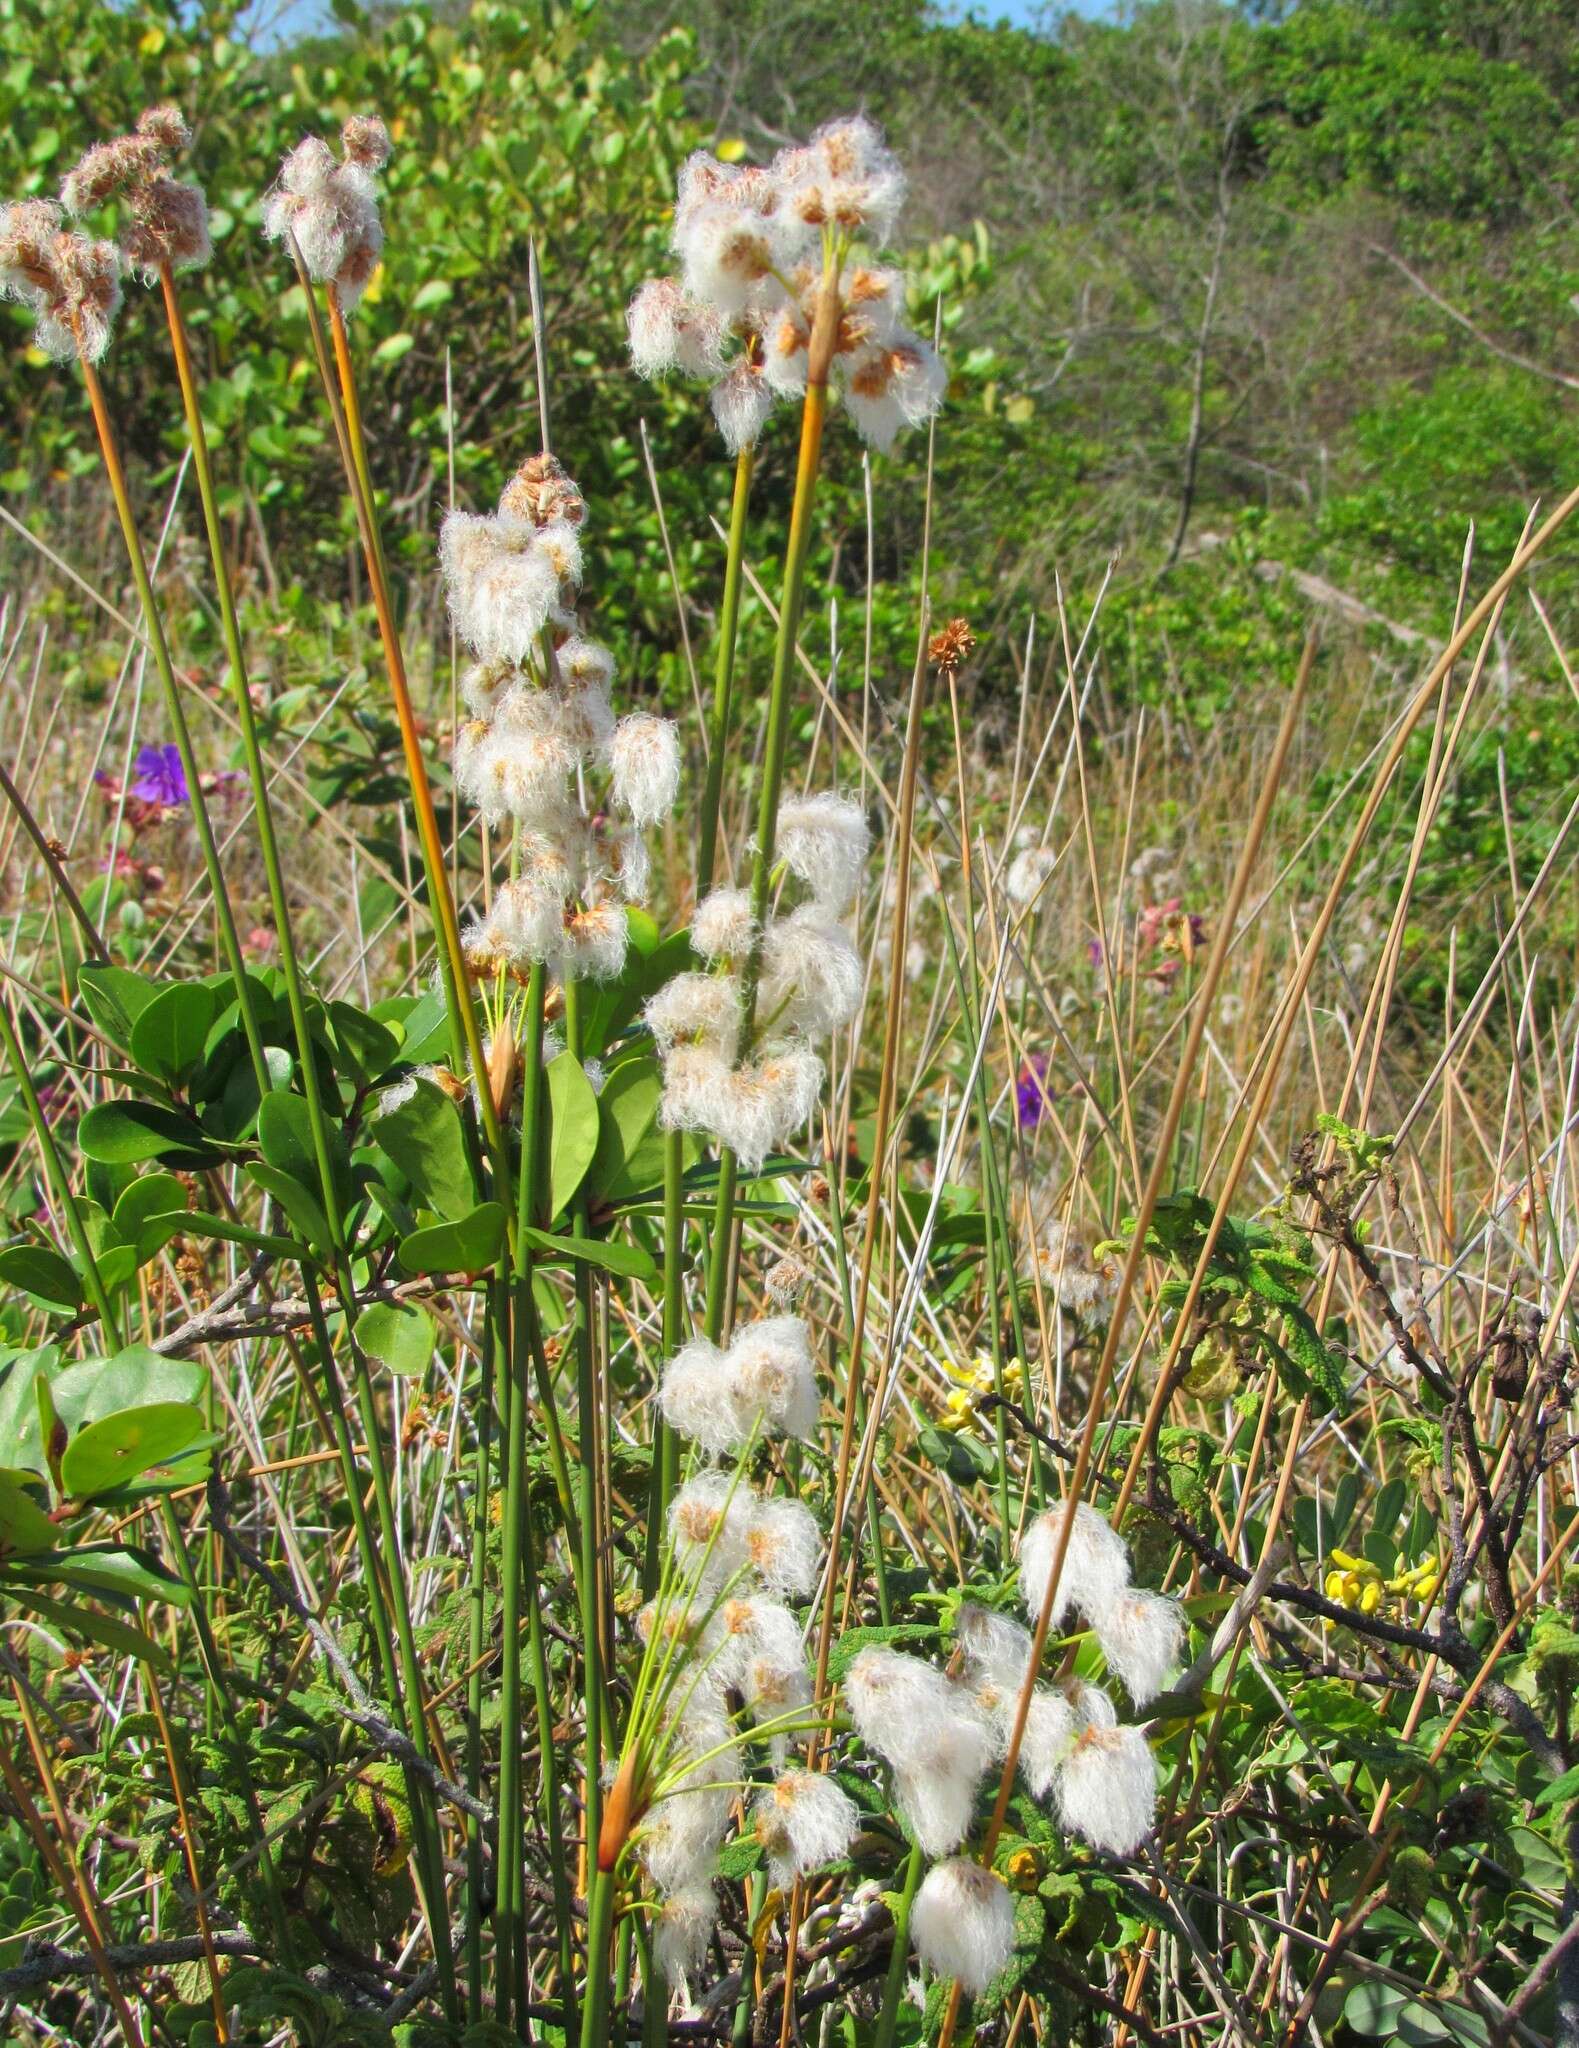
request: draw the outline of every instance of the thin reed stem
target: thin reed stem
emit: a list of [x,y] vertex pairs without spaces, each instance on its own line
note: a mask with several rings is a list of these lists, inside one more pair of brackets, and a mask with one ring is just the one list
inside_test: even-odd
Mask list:
[[740,449],[735,466],[715,664],[714,694],[708,733],[708,766],[701,807],[696,883],[698,901],[711,888],[714,874],[723,783],[731,723],[733,679],[738,632],[745,535],[755,457],[753,444]]
[[251,988],[228,891],[201,783],[201,776],[148,567],[102,385],[92,362],[82,353],[79,358],[104,465],[143,616],[145,631],[185,778],[193,823],[212,896],[224,955],[231,977],[260,1097],[269,1092],[271,1084]]

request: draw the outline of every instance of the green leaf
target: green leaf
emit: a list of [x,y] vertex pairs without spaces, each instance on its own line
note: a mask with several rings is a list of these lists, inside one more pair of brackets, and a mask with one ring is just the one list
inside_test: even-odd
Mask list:
[[188,1404],[175,1402],[143,1405],[106,1416],[83,1427],[70,1439],[61,1461],[61,1478],[65,1491],[74,1498],[85,1499],[116,1489],[156,1465],[167,1463],[189,1447],[205,1427],[201,1410]]
[[613,1069],[598,1100],[599,1133],[587,1183],[589,1199],[600,1204],[633,1198],[660,1186],[663,1177],[665,1137],[657,1122],[663,1082],[657,1061],[643,1057],[624,1061]]
[[90,1017],[97,1027],[118,1044],[129,1049],[133,1024],[158,993],[158,985],[127,969],[107,964],[89,963],[79,968],[77,978],[78,993]]
[[26,1490],[27,1485],[36,1483],[35,1474],[0,1468],[0,1561],[19,1555],[35,1554],[51,1550],[59,1538],[59,1532],[44,1511]]
[[468,1273],[482,1270],[493,1263],[505,1241],[506,1215],[503,1205],[491,1201],[480,1204],[456,1221],[440,1223],[415,1231],[401,1241],[397,1251],[400,1262],[409,1273]]
[[279,1258],[299,1261],[303,1259],[302,1247],[292,1239],[263,1232],[225,1217],[201,1212],[190,1213],[156,1220],[167,1226],[165,1241],[176,1235],[189,1235],[206,1239],[237,1243]]
[[221,1006],[214,990],[201,982],[171,983],[155,995],[133,1022],[129,1048],[134,1062],[143,1070],[172,1085],[182,1084],[202,1061],[209,1031]]
[[858,1627],[847,1631],[832,1647],[828,1669],[830,1679],[836,1683],[842,1681],[855,1657],[869,1647],[891,1647],[910,1644],[935,1643],[940,1635],[936,1624],[899,1623],[885,1626],[878,1625]]
[[137,1546],[93,1545],[29,1556],[23,1561],[12,1562],[11,1573],[27,1579],[81,1585],[123,1594],[129,1598],[151,1598],[182,1607],[190,1603],[188,1589],[149,1552]]
[[565,1211],[592,1163],[599,1140],[599,1102],[580,1061],[567,1051],[557,1056],[545,1069],[550,1126],[548,1219],[550,1223]]
[[79,1605],[58,1601],[29,1587],[24,1589],[13,1582],[7,1586],[7,1594],[26,1610],[35,1614],[63,1633],[83,1637],[121,1656],[127,1656],[148,1664],[163,1675],[173,1669],[166,1651],[142,1631],[130,1624]]
[[115,1229],[125,1242],[135,1247],[139,1265],[148,1262],[168,1240],[166,1224],[171,1217],[184,1216],[188,1205],[188,1191],[179,1178],[168,1173],[154,1172],[132,1181],[116,1202],[113,1215]]
[[628,1242],[576,1237],[529,1228],[521,1233],[523,1243],[552,1258],[592,1265],[610,1273],[647,1280],[656,1279],[658,1270],[652,1256],[641,1247]]
[[329,1004],[329,1018],[343,1063],[350,1068],[359,1086],[369,1086],[383,1075],[399,1058],[401,1039],[395,1030],[346,1002],[334,1001]]
[[420,1376],[426,1369],[435,1348],[436,1336],[433,1320],[419,1305],[403,1302],[373,1302],[361,1312],[355,1324],[356,1340],[366,1354],[398,1376]]
[[1566,1771],[1541,1789],[1533,1801],[1534,1811],[1542,1811],[1556,1805],[1565,1804],[1579,1797],[1579,1765]]
[[[278,1091],[267,1096],[258,1109],[258,1142],[266,1165],[288,1174],[304,1189],[318,1193],[323,1183],[308,1104],[302,1096]],[[349,1158],[342,1135],[335,1126],[326,1124],[323,1134],[331,1179],[336,1191],[342,1214],[350,1208],[353,1192]]]
[[60,1253],[49,1247],[33,1244],[19,1244],[0,1251],[0,1285],[17,1288],[40,1306],[53,1313],[77,1314],[85,1300],[84,1285],[75,1267]]
[[204,1368],[190,1361],[165,1357],[147,1346],[132,1345],[112,1355],[84,1361],[55,1375],[49,1385],[53,1409],[67,1429],[74,1431],[100,1419],[142,1407],[196,1403],[207,1381]]
[[409,1094],[373,1119],[368,1129],[372,1141],[395,1163],[412,1187],[418,1205],[442,1215],[464,1214],[476,1204],[477,1196],[459,1111],[443,1090],[425,1077],[416,1077]]
[[329,1247],[330,1237],[328,1221],[318,1197],[291,1174],[259,1162],[254,1162],[246,1168],[247,1177],[273,1200],[291,1224],[309,1246],[322,1252]]
[[125,1099],[97,1104],[85,1113],[78,1127],[78,1146],[85,1156],[109,1164],[134,1164],[151,1159],[172,1159],[199,1167],[218,1163],[225,1155],[210,1141],[197,1122],[183,1113],[154,1104]]
[[40,1475],[48,1472],[40,1435],[40,1412],[35,1383],[42,1374],[45,1380],[58,1369],[62,1355],[58,1346],[48,1345],[0,1355],[0,1363],[8,1364],[4,1379],[0,1384],[0,1466],[25,1467]]
[[946,1472],[959,1485],[968,1485],[977,1480],[993,1478],[997,1468],[996,1458],[986,1445],[967,1432],[944,1432],[931,1425],[923,1425],[917,1435],[916,1448],[934,1467]]

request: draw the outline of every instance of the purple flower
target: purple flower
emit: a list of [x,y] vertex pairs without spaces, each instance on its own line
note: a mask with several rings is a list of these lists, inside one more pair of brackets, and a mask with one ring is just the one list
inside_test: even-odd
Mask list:
[[139,800],[171,808],[186,804],[189,800],[189,790],[178,747],[173,743],[140,747],[135,760],[135,776],[129,792]]
[[1019,1074],[1016,1091],[1018,1124],[1022,1130],[1035,1130],[1046,1113],[1051,1092],[1045,1086],[1049,1063],[1048,1054],[1040,1053],[1032,1056]]

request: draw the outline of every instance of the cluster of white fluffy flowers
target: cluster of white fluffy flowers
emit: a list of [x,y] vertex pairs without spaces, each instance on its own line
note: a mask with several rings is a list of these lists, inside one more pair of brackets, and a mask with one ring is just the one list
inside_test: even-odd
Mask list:
[[[476,658],[460,683],[468,717],[455,738],[456,786],[490,824],[513,832],[512,875],[464,938],[475,971],[520,973],[536,962],[547,964],[564,979],[614,979],[624,964],[629,936],[625,905],[645,897],[650,871],[642,833],[671,811],[679,783],[680,750],[672,722],[643,712],[617,718],[609,699],[615,664],[607,649],[580,634],[573,614],[582,574],[580,531],[586,512],[581,492],[557,460],[547,453],[529,458],[505,487],[494,514],[449,513],[440,528],[440,559],[456,632]],[[591,774],[607,777],[609,812],[588,814],[583,797]]]
[[742,1451],[758,1432],[810,1441],[816,1433],[818,1400],[808,1326],[800,1317],[787,1314],[760,1318],[739,1328],[726,1350],[700,1337],[683,1346],[664,1367],[659,1394],[664,1419],[679,1433],[714,1455]]
[[383,121],[375,116],[352,116],[342,126],[340,159],[320,137],[308,136],[283,159],[276,184],[264,200],[263,231],[267,240],[284,243],[293,240],[310,278],[331,285],[342,313],[352,311],[361,298],[381,260],[384,238],[375,180],[390,158],[391,142]]
[[875,125],[858,115],[827,123],[806,145],[782,150],[767,167],[724,164],[705,152],[694,153],[680,173],[672,245],[681,274],[649,281],[637,294],[627,316],[632,362],[648,378],[674,370],[708,380],[714,416],[732,453],[754,444],[777,397],[797,397],[806,389],[813,332],[820,322],[829,361],[820,367],[864,438],[886,450],[904,427],[921,423],[935,414],[946,388],[946,373],[935,351],[905,324],[904,274],[847,258],[852,239],[881,248],[892,236],[905,189],[902,170]]
[[206,199],[199,186],[175,179],[168,170],[168,158],[191,143],[190,133],[182,113],[172,105],[146,109],[133,132],[90,147],[61,184],[61,199],[68,213],[81,217],[117,198],[125,203],[128,220],[124,256],[131,267],[151,281],[166,267],[174,273],[202,267],[212,254]]
[[0,298],[16,301],[34,313],[36,346],[52,360],[67,361],[78,355],[96,364],[107,348],[122,298],[120,253],[113,243],[63,229],[61,208],[53,202],[34,199],[0,205]]
[[[871,843],[865,815],[851,800],[826,792],[784,803],[778,815],[776,845],[778,861],[807,890],[807,900],[757,930],[747,892],[734,888],[715,889],[696,907],[691,936],[693,949],[709,967],[675,976],[649,1001],[645,1014],[663,1064],[662,1120],[665,1126],[710,1134],[751,1172],[811,1116],[821,1091],[823,1067],[814,1042],[848,1025],[862,1006],[865,972],[842,922],[857,894]],[[756,970],[755,1029],[758,1046],[742,1061],[745,1018],[742,972],[754,961]]]
[[[673,1711],[665,1716],[660,1784],[635,1833],[636,1855],[661,1901],[655,1923],[660,1964],[672,1979],[697,1968],[717,1919],[712,1880],[743,1765],[743,1742],[762,1740],[779,1776],[751,1808],[750,1825],[765,1848],[777,1883],[787,1884],[845,1853],[858,1818],[848,1795],[826,1776],[785,1768],[789,1734],[780,1724],[811,1706],[812,1688],[801,1624],[784,1601],[809,1597],[822,1567],[824,1547],[814,1516],[800,1501],[759,1496],[735,1474],[708,1470],[679,1487],[669,1508],[669,1533],[679,1577],[663,1602],[641,1611],[639,1632],[683,1647]],[[733,1717],[743,1707],[755,1732],[742,1733]]]
[[[1032,1797],[1053,1797],[1063,1825],[1109,1853],[1131,1855],[1152,1827],[1157,1778],[1151,1750],[1140,1727],[1120,1725],[1112,1700],[1098,1686],[1071,1683],[1033,1687],[1019,1749],[1019,1768]],[[1177,1668],[1184,1640],[1184,1619],[1177,1601],[1130,1584],[1131,1563],[1123,1539],[1089,1503],[1077,1506],[1064,1563],[1052,1600],[1051,1622],[1057,1628],[1075,1611],[1090,1625],[1111,1669],[1139,1708],[1154,1698]],[[1009,1618],[968,1603],[960,1609],[957,1628],[962,1688],[1002,1758],[1007,1752],[1020,1697],[1030,1668],[1032,1634]],[[1029,1617],[1038,1620],[1048,1589],[1064,1508],[1046,1510],[1027,1530],[1020,1546],[1020,1588]]]
[[856,1655],[843,1679],[843,1697],[855,1728],[865,1746],[890,1765],[897,1804],[916,1841],[930,1858],[950,1854],[965,1837],[974,1816],[977,1792],[998,1745],[995,1730],[968,1687],[919,1657],[876,1645]]

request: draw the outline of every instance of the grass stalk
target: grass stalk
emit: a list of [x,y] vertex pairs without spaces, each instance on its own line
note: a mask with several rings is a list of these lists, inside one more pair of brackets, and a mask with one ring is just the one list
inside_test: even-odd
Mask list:
[[754,445],[742,447],[736,459],[725,561],[725,572],[715,664],[714,693],[708,736],[708,767],[702,802],[696,884],[698,901],[711,888],[715,866],[723,783],[731,721],[733,678],[738,632],[745,534],[755,457]]
[[201,778],[157,600],[152,583],[101,381],[92,362],[81,352],[79,359],[104,465],[143,616],[146,637],[160,683],[166,711],[186,781],[193,824],[211,891],[224,955],[235,989],[238,1008],[260,1096],[269,1091],[270,1081],[257,1017],[232,907],[201,784]]

